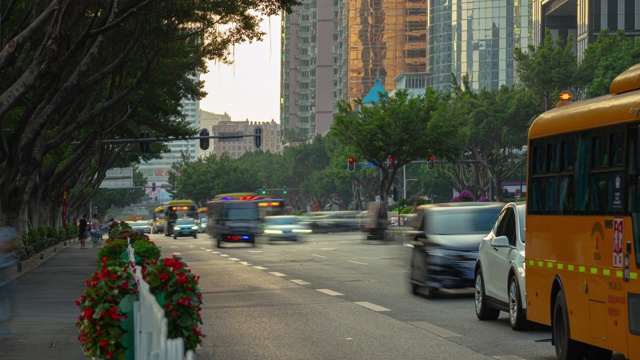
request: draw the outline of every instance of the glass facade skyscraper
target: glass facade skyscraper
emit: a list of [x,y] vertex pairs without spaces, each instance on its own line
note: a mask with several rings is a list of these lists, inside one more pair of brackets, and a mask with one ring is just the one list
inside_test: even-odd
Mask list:
[[452,72],[459,84],[463,75],[468,74],[472,90],[495,89],[504,84],[510,86],[516,81],[514,51],[516,47],[527,48],[530,42],[531,9],[529,0],[429,0],[429,36],[428,47],[429,59],[428,68],[430,85],[436,90],[447,91],[451,89]]

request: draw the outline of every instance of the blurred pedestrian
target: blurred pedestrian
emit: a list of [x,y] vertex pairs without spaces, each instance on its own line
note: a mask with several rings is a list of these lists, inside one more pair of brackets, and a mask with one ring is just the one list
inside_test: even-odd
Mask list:
[[18,234],[14,228],[10,227],[0,227],[0,341],[6,338],[10,335],[10,330],[8,322],[12,314],[12,308],[11,299],[13,283],[13,269],[17,263],[17,259],[14,248],[14,241],[18,239]]
[[83,217],[79,220],[78,231],[78,237],[81,245],[81,249],[86,247],[86,241],[88,233],[89,228],[88,230],[87,214],[83,214]]
[[98,214],[94,214],[90,224],[91,229],[90,234],[91,232],[91,238],[93,246],[93,247],[97,247],[102,237],[102,236],[100,228],[100,223],[98,219]]

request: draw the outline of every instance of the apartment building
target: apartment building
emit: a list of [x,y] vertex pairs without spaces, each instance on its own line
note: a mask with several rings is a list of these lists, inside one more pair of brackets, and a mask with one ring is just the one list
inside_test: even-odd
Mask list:
[[[272,119],[270,122],[263,122],[244,120],[246,121],[231,121],[223,120],[213,127],[213,133],[217,136],[246,135],[250,135],[255,133],[255,128],[258,127],[262,128],[262,145],[259,149],[267,152],[278,153],[282,153],[282,127]],[[245,137],[234,139],[213,139],[213,152],[219,156],[228,153],[231,158],[236,159],[242,156],[245,152],[257,150],[254,141],[254,137]]]

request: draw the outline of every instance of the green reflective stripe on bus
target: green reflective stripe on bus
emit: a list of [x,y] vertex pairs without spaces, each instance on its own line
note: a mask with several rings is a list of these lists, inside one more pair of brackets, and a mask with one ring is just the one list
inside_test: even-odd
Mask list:
[[555,265],[551,262],[547,262],[547,268],[553,268],[553,265]]
[[539,267],[543,267],[544,262],[542,261],[538,261],[538,265]]
[[623,277],[623,271],[619,270],[616,270],[616,275],[614,276],[621,278]]
[[592,268],[594,267],[590,268],[591,275],[592,274],[597,275],[598,273],[598,268]]
[[630,274],[630,278],[636,280],[638,279],[638,273],[633,272],[631,273]]
[[529,260],[528,263],[530,266],[534,266],[535,265],[535,261],[533,260]]
[[579,271],[580,272],[582,273],[586,272],[586,267],[584,266],[580,266],[578,267]]
[[609,269],[603,269],[603,275],[608,276],[612,275],[611,274],[611,270]]
[[575,266],[573,265],[568,265],[568,269],[569,271],[573,271],[575,270]]
[[559,270],[563,270],[564,268],[564,264],[559,263],[558,265],[557,263],[557,267]]

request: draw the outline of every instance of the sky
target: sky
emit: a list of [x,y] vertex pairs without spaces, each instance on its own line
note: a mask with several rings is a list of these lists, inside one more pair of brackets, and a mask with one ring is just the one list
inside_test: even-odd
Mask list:
[[204,90],[209,94],[200,101],[200,109],[217,114],[228,113],[233,121],[243,121],[247,119],[251,121],[268,121],[272,119],[279,123],[280,59],[280,16],[274,16],[270,18],[264,18],[261,24],[261,30],[267,33],[261,42],[245,43],[235,46],[234,64],[229,66],[212,62],[208,63],[208,73],[200,75],[205,84]]

